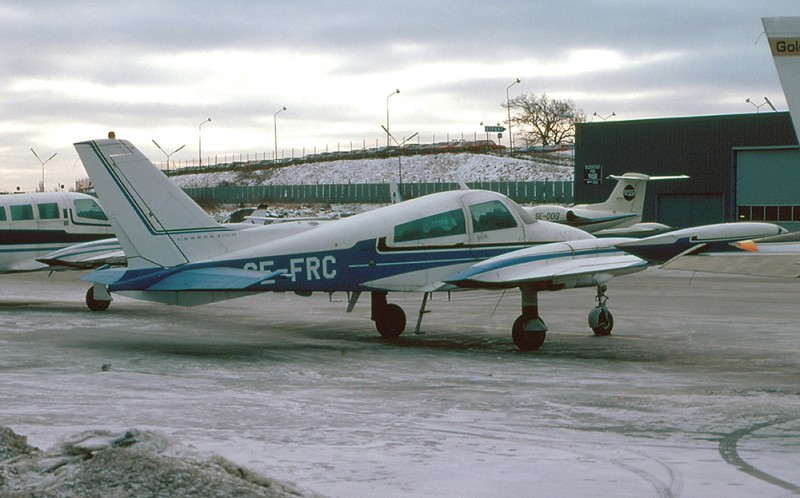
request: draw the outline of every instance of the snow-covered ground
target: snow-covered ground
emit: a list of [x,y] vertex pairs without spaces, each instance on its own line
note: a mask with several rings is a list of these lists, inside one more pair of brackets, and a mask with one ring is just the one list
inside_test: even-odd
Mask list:
[[[371,321],[369,301],[363,298],[349,315],[345,295],[266,294],[191,308],[170,307],[118,297],[106,313],[90,313],[82,302],[86,286],[75,273],[0,276],[0,422],[47,452],[41,458],[5,461],[0,447],[0,496],[259,496],[223,491],[269,485],[265,494],[287,482],[304,491],[332,497],[550,496],[571,497],[785,497],[800,492],[800,337],[797,333],[797,281],[682,273],[653,269],[613,280],[608,291],[616,322],[613,336],[594,338],[585,321],[595,291],[582,289],[540,294],[541,311],[550,328],[544,348],[528,355],[515,350],[509,331],[520,307],[519,293],[478,291],[435,295],[428,303],[421,336],[408,332],[394,341],[380,340]],[[414,319],[422,296],[395,292],[390,297]]]
[[199,173],[171,176],[172,180],[181,188],[214,186],[222,184],[246,185],[279,184],[283,185],[365,183],[389,183],[397,181],[401,170],[403,182],[544,181],[572,181],[574,174],[571,158],[567,156],[536,160],[467,153],[422,155],[397,158],[344,160],[303,164],[271,169],[248,171],[244,169],[213,173]]

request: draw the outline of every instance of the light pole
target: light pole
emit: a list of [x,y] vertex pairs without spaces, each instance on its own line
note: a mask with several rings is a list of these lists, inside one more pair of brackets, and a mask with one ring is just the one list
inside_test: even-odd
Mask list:
[[593,115],[594,116],[599,118],[605,122],[608,119],[616,115],[615,112],[613,112],[607,116],[604,117],[600,115],[596,112],[594,112]]
[[399,177],[398,186],[402,185],[402,165],[401,161],[402,155],[402,149],[406,144],[409,141],[418,135],[417,131],[407,138],[405,138],[402,142],[398,142],[393,135],[392,136],[387,127],[381,126],[390,138],[397,144],[398,148],[398,167]]
[[510,88],[516,84],[519,84],[521,81],[518,77],[512,84],[508,86],[506,90],[507,96],[508,125],[509,144],[510,148],[510,154],[513,155],[513,147],[512,128],[510,110],[510,101],[509,92]]
[[752,104],[755,108],[756,106],[757,113],[759,112],[761,107],[765,105],[768,105],[772,110],[777,112],[776,108],[774,106],[771,102],[767,97],[764,97],[764,101],[760,104],[756,104],[749,98],[746,99],[746,102]]
[[169,172],[170,156],[179,151],[185,147],[185,144],[179,147],[170,153],[169,154],[165,152],[163,148],[153,139],[152,141],[157,147],[160,150],[165,154],[167,161],[167,172]]
[[283,107],[274,113],[274,160],[276,163],[278,158],[277,151],[277,116],[280,112],[285,111],[287,110],[285,106],[283,106]]
[[31,150],[34,155],[41,164],[42,170],[41,191],[44,192],[45,190],[45,174],[44,165],[52,159],[58,154],[56,153],[52,154],[47,160],[42,161],[38,155],[32,147]]
[[206,123],[211,121],[210,117],[205,120],[199,124],[198,145],[198,150],[199,166],[202,167],[202,134],[201,136],[202,130],[202,125],[206,124]]
[[400,89],[396,89],[396,90],[388,95],[386,99],[386,125],[385,129],[387,133],[387,147],[391,146],[390,145],[390,139],[389,128],[390,130],[389,121],[389,98],[392,96],[400,93]]

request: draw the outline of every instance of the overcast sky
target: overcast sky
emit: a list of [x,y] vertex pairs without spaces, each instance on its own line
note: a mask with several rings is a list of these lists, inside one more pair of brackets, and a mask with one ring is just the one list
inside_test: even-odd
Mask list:
[[172,159],[197,161],[201,129],[203,158],[247,154],[272,157],[277,129],[278,156],[335,150],[383,145],[388,100],[391,132],[400,140],[417,132],[422,143],[450,138],[486,138],[480,123],[503,123],[507,87],[519,78],[509,94],[533,93],[571,100],[592,119],[593,113],[616,120],[752,112],[766,95],[780,111],[787,108],[763,30],[761,16],[800,16],[798,0],[653,1],[625,0],[541,1],[537,0],[459,1],[263,1],[48,1],[0,1],[0,93],[0,190],[35,190],[43,171],[31,148],[44,160],[58,153],[45,167],[45,187],[50,191],[60,183],[70,187],[85,174],[71,143],[105,137],[110,129],[136,144],[156,162],[165,160],[153,139],[168,152],[185,145]]

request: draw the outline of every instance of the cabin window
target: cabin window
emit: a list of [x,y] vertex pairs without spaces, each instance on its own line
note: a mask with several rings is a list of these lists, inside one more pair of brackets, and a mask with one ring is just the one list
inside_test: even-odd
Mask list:
[[12,221],[20,221],[33,220],[33,209],[32,205],[9,205],[11,216]]
[[462,209],[456,209],[408,222],[395,226],[394,233],[394,242],[401,242],[442,237],[448,236],[466,234],[465,218]]
[[51,219],[59,219],[59,208],[57,203],[45,203],[41,204],[37,204],[38,211],[40,220]]
[[109,220],[97,202],[92,199],[76,199],[74,203],[76,211],[76,215],[79,217],[97,220],[102,220],[104,221]]
[[503,203],[497,200],[491,201],[477,204],[470,206],[470,210],[472,219],[474,232],[482,232],[512,228],[518,227],[515,219]]
[[4,206],[0,206],[0,221],[7,221],[6,213],[5,208]]

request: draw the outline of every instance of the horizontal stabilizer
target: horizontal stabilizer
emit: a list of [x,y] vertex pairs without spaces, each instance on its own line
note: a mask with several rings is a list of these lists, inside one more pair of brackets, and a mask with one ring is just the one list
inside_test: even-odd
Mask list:
[[81,280],[104,285],[110,285],[118,281],[124,277],[128,270],[124,268],[113,268],[109,269],[99,269],[81,277]]
[[263,281],[273,279],[283,273],[283,271],[276,271],[267,273],[233,268],[214,267],[184,270],[170,275],[154,284],[150,285],[146,290],[155,291],[202,290],[248,290],[252,287],[261,285]]
[[284,273],[283,271],[263,272],[233,268],[219,267],[207,267],[201,268],[195,267],[182,270],[178,269],[162,269],[151,271],[131,271],[123,268],[115,269],[101,269],[83,277],[82,280],[108,285],[110,291],[181,291],[185,290],[204,291],[231,290],[252,290],[260,288],[263,282],[273,279]]

